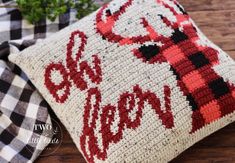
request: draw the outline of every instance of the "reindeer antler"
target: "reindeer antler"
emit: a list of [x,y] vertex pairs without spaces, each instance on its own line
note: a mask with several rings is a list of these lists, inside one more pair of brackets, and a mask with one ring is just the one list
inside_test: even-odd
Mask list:
[[178,2],[174,0],[169,0],[171,1],[176,5],[181,12],[181,13],[176,12],[176,11],[173,7],[168,4],[163,1],[165,0],[158,0],[156,1],[164,6],[164,7],[169,9],[173,14],[176,18],[177,21],[176,22],[172,24],[172,22],[170,22],[167,18],[163,17],[162,18],[165,24],[167,24],[167,25],[172,27],[172,29],[174,29],[179,28],[182,22],[187,21],[189,20],[189,16],[188,15],[178,3]]
[[[130,44],[137,43],[141,44],[147,41],[151,41],[153,39],[148,35],[140,36],[128,37],[124,37],[120,35],[113,32],[113,28],[115,24],[115,23],[120,17],[123,13],[125,13],[127,8],[131,5],[132,5],[133,0],[129,0],[121,6],[119,10],[112,14],[110,11],[111,10],[106,10],[106,20],[103,20],[102,17],[104,10],[108,8],[107,7],[108,5],[103,6],[96,16],[96,22],[97,27],[96,29],[99,34],[102,34],[100,35],[108,40],[108,41],[118,43],[121,45],[126,45]],[[141,24],[145,24],[144,22]]]
[[[106,39],[111,42],[119,43],[121,45],[126,45],[136,43],[142,44],[148,41],[161,41],[166,42],[169,40],[163,36],[159,35],[154,29],[148,22],[145,18],[141,18],[142,20],[141,24],[143,24],[143,26],[148,32],[148,34],[143,36],[124,37],[120,35],[113,32],[113,28],[115,24],[115,22],[119,19],[122,14],[126,12],[127,8],[132,4],[133,0],[129,0],[121,6],[120,9],[112,14],[109,9],[107,9],[108,4],[102,7],[98,13],[96,18],[97,26],[97,32],[101,34]],[[157,15],[160,16],[165,24],[173,29],[178,29],[181,23],[189,19],[189,17],[175,0],[172,0],[182,13],[177,13],[174,8],[167,4],[162,0],[156,0],[157,3],[161,4],[167,8],[175,15],[177,20],[176,22],[172,22],[162,15]],[[105,10],[106,10],[106,20],[102,20],[102,16]]]

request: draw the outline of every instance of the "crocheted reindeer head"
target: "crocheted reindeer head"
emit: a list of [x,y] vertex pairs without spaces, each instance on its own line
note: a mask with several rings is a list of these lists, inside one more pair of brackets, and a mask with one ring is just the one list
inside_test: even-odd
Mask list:
[[[110,42],[117,43],[121,46],[136,44],[140,47],[132,50],[133,55],[140,59],[147,64],[152,64],[165,62],[169,63],[178,81],[178,85],[183,93],[187,98],[193,112],[192,117],[192,133],[205,125],[227,114],[232,112],[235,108],[228,109],[227,106],[223,105],[223,101],[224,97],[228,97],[228,99],[233,100],[234,98],[231,93],[234,88],[234,86],[225,81],[214,71],[213,66],[219,64],[218,55],[218,51],[208,46],[203,46],[197,43],[200,38],[197,31],[188,15],[178,3],[174,0],[170,0],[167,4],[165,0],[156,0],[157,4],[162,6],[173,14],[176,20],[171,20],[160,13],[155,15],[161,20],[163,26],[170,28],[172,32],[170,36],[167,37],[157,31],[148,21],[147,17],[141,17],[140,22],[147,34],[136,36],[123,36],[116,33],[114,31],[115,24],[134,2],[133,0],[127,0],[118,10],[112,13],[106,4],[98,13],[96,17],[97,26],[96,27],[97,32],[105,39]],[[193,83],[194,79],[198,81],[197,84]],[[151,44],[146,45],[146,43],[151,42]],[[203,94],[200,90],[204,90]],[[209,116],[213,113],[213,116]]]

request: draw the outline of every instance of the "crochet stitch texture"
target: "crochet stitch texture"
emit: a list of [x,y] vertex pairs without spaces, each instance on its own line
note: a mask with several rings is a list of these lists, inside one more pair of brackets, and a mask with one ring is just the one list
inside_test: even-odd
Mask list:
[[78,148],[88,162],[168,162],[196,142],[233,121],[235,117],[235,63],[227,54],[207,39],[196,26],[178,2],[174,0],[114,0],[94,13],[35,46],[29,48],[19,54],[11,54],[10,60],[20,66],[26,73],[50,105],[70,133]]

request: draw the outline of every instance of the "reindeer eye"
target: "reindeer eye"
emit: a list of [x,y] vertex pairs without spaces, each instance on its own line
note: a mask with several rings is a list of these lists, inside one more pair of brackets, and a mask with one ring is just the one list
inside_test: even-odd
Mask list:
[[106,15],[107,17],[112,15],[111,10],[109,9],[107,10],[106,11]]
[[159,50],[160,50],[158,46],[156,45],[144,45],[142,46],[138,49],[142,56],[143,57],[148,61],[152,59],[154,57],[159,54]]

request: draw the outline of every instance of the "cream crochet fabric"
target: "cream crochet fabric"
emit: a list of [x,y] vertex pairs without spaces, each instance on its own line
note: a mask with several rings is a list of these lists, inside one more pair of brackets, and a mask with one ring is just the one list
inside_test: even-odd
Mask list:
[[50,105],[70,133],[76,145],[88,162],[166,162],[171,160],[183,151],[201,139],[235,120],[235,63],[228,55],[212,43],[203,35],[180,5],[174,0],[114,0],[94,13],[42,42],[18,54],[12,54],[9,59],[22,68]]

